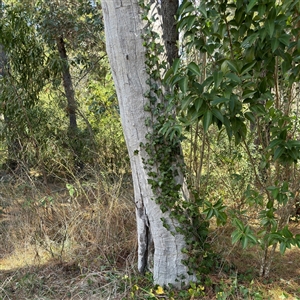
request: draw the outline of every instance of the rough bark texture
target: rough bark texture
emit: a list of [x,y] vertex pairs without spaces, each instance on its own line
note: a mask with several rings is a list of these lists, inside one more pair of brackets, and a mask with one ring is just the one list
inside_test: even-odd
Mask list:
[[140,18],[140,9],[136,0],[102,0],[102,5],[104,18],[107,49],[114,80],[119,102],[122,124],[131,164],[133,178],[138,232],[138,268],[142,272],[147,268],[148,258],[150,251],[149,247],[153,240],[154,251],[153,264],[153,274],[155,283],[161,285],[172,284],[180,288],[181,282],[181,276],[186,277],[183,281],[188,282],[195,279],[187,274],[187,268],[182,264],[182,260],[186,258],[181,251],[185,244],[184,236],[177,234],[173,235],[163,226],[161,218],[165,218],[174,230],[174,224],[167,213],[162,213],[160,207],[155,203],[153,194],[143,162],[147,155],[140,145],[147,142],[145,136],[149,129],[145,124],[145,120],[150,116],[149,112],[145,112],[144,107],[149,100],[143,96],[149,88],[146,83],[148,76],[145,71],[145,53],[141,36],[143,24]]
[[60,37],[56,39],[57,48],[61,59],[62,59],[63,63],[62,74],[63,80],[63,84],[67,100],[68,105],[67,108],[67,112],[69,116],[70,125],[70,129],[77,129],[76,109],[77,107],[75,99],[75,96],[70,72],[68,62],[68,58],[67,54],[63,37]]
[[161,11],[162,19],[163,23],[162,24],[163,38],[166,50],[167,59],[170,65],[172,65],[174,59],[178,57],[178,44],[177,46],[178,38],[178,32],[176,28],[175,16],[178,9],[179,1],[177,0],[162,0],[161,3]]

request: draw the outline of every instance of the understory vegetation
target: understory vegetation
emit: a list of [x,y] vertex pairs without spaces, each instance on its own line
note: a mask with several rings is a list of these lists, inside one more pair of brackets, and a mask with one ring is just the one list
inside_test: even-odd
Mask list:
[[[153,286],[150,272],[143,276],[137,272],[136,264],[137,244],[133,194],[130,176],[112,173],[103,166],[102,171],[89,169],[89,179],[79,179],[75,176],[67,180],[59,180],[45,184],[43,178],[34,173],[21,176],[2,177],[1,188],[1,222],[0,295],[1,299],[300,299],[299,249],[292,247],[283,255],[276,250],[269,278],[261,280],[258,270],[262,259],[262,251],[257,245],[243,250],[241,244],[232,245],[231,235],[235,228],[229,222],[224,227],[211,223],[207,240],[215,254],[212,259],[213,267],[210,273],[203,276],[203,280],[187,289],[179,291]],[[232,160],[232,155],[224,153],[222,148],[211,146],[210,166],[215,169],[206,185],[212,200],[221,196],[225,201],[227,214],[243,213],[243,217],[255,231],[258,226],[255,208],[243,212],[244,201],[241,192],[244,183],[242,179],[238,180],[231,172],[245,172],[246,161],[242,158],[233,161],[229,171],[225,164],[216,168],[215,161]],[[300,234],[300,227],[298,220],[290,221],[290,229],[293,234]]]
[[[184,249],[192,259],[188,262],[202,270],[197,282],[180,290],[154,285],[150,270],[142,275],[137,272],[137,240],[134,195],[129,158],[121,127],[119,107],[105,50],[101,7],[95,1],[65,1],[0,1],[2,9],[0,23],[0,180],[0,300],[15,299],[170,299],[177,300],[208,299],[300,299],[300,206],[299,185],[300,181],[299,158],[299,66],[300,44],[294,38],[299,36],[299,11],[296,17],[285,6],[280,8],[290,13],[285,20],[279,9],[274,19],[287,25],[289,37],[274,43],[273,35],[284,27],[268,25],[265,40],[261,41],[249,22],[249,36],[242,30],[241,35],[232,36],[230,41],[220,39],[229,27],[236,29],[239,25],[233,21],[235,14],[243,16],[240,8],[235,11],[231,6],[229,17],[222,1],[218,10],[199,8],[196,15],[187,1],[183,1],[179,26],[186,34],[189,59],[176,60],[164,80],[170,87],[170,103],[176,103],[177,118],[164,120],[159,132],[180,140],[185,164],[184,170],[192,201],[185,208],[190,214],[183,221],[193,225],[191,248]],[[271,17],[270,1],[262,8],[248,1],[248,13],[260,18],[255,24],[259,27],[265,18]],[[259,50],[267,56],[262,58],[270,65],[252,64],[260,55]],[[205,43],[202,31],[216,40]],[[292,30],[292,16],[297,20],[297,28]],[[224,50],[223,45],[231,42],[232,49]],[[216,17],[221,27],[211,25]],[[200,99],[198,90],[205,91]],[[251,46],[258,47],[253,54]],[[257,49],[263,44],[265,49]]]

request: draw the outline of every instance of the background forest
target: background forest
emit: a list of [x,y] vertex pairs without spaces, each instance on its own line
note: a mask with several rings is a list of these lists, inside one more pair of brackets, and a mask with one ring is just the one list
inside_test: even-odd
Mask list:
[[[183,1],[178,28],[184,33],[183,60],[176,60],[164,80],[173,90],[171,102],[176,103],[177,119],[165,123],[161,130],[167,136],[180,137],[186,166],[186,176],[198,206],[192,213],[196,220],[201,215],[201,222],[194,225],[207,230],[201,255],[208,258],[203,265],[204,275],[202,281],[180,291],[153,286],[150,272],[142,276],[136,270],[136,254],[137,248],[135,214],[130,164],[121,126],[118,103],[105,49],[104,30],[100,2],[87,0],[19,1],[1,2],[0,36],[0,299],[300,299],[300,288],[299,165],[299,59],[300,55],[299,30],[299,11],[292,1],[285,1],[274,13],[272,6],[273,1],[263,1],[261,6],[256,5],[256,1],[247,1],[247,7],[241,6],[224,7],[221,1],[212,1],[195,9],[191,1]],[[247,28],[241,29],[239,22],[250,26],[253,33],[246,35]],[[246,14],[253,12],[258,22],[248,21]],[[199,90],[203,91],[203,98],[198,97]],[[231,36],[224,33],[230,27]],[[266,27],[260,25],[268,19]]]

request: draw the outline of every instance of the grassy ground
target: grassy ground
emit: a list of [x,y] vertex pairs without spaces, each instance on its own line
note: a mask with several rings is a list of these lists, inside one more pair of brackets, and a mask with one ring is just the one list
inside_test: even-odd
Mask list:
[[[229,227],[216,229],[211,232],[211,239],[220,254],[219,268],[205,278],[203,283],[191,286],[188,290],[176,291],[168,291],[152,285],[151,274],[139,275],[136,270],[136,252],[137,248],[134,205],[132,201],[132,187],[124,179],[104,178],[80,182],[74,181],[62,184],[43,184],[35,179],[0,183],[0,299],[122,299],[300,299],[300,250],[294,248],[287,251],[285,257],[276,252],[269,280],[262,280],[257,276],[261,253],[258,248],[252,247],[243,252],[239,246],[232,246],[230,240],[231,229]],[[294,222],[292,231],[300,233],[300,224]]]

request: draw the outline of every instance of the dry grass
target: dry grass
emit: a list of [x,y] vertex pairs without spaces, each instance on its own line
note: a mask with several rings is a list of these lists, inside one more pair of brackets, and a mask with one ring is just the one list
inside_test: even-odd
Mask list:
[[105,270],[90,271],[85,273],[79,268],[77,264],[52,262],[48,262],[47,264],[39,267],[29,267],[3,273],[0,276],[0,295],[1,299],[69,299],[77,300],[82,299],[126,299],[130,288],[128,281],[124,280],[126,272],[131,272],[127,270],[118,271],[109,269]]
[[[13,183],[0,183],[0,209],[0,299],[117,299],[171,299],[169,294],[150,298],[151,279],[144,278],[136,273],[136,248],[137,248],[134,205],[132,199],[132,189],[130,184],[125,184],[122,178],[91,177],[93,179],[78,181],[75,176],[71,182],[44,185],[38,181],[18,180]],[[238,246],[232,246],[230,236],[232,229],[228,226],[224,228],[215,228],[211,233],[211,242],[221,254],[220,268],[207,277],[207,285],[201,297],[183,296],[178,292],[174,292],[173,299],[297,299],[300,292],[300,249],[289,249],[284,257],[276,253],[270,279],[263,281],[258,279],[257,272],[260,262],[260,249],[253,247],[244,251]],[[295,223],[292,231],[299,234],[300,226]],[[225,298],[216,298],[220,289],[224,292]],[[243,288],[250,292],[244,297],[239,290]],[[237,283],[233,290],[233,282]],[[256,296],[255,291],[259,291]]]
[[117,299],[117,283],[124,274],[134,266],[136,249],[135,209],[132,199],[132,189],[122,187],[122,178],[116,178],[108,183],[103,177],[92,180],[79,182],[75,181],[63,184],[52,184],[44,185],[37,181],[31,181],[18,179],[15,183],[2,183],[0,187],[1,193],[0,206],[1,210],[0,219],[0,299],[103,299]]

